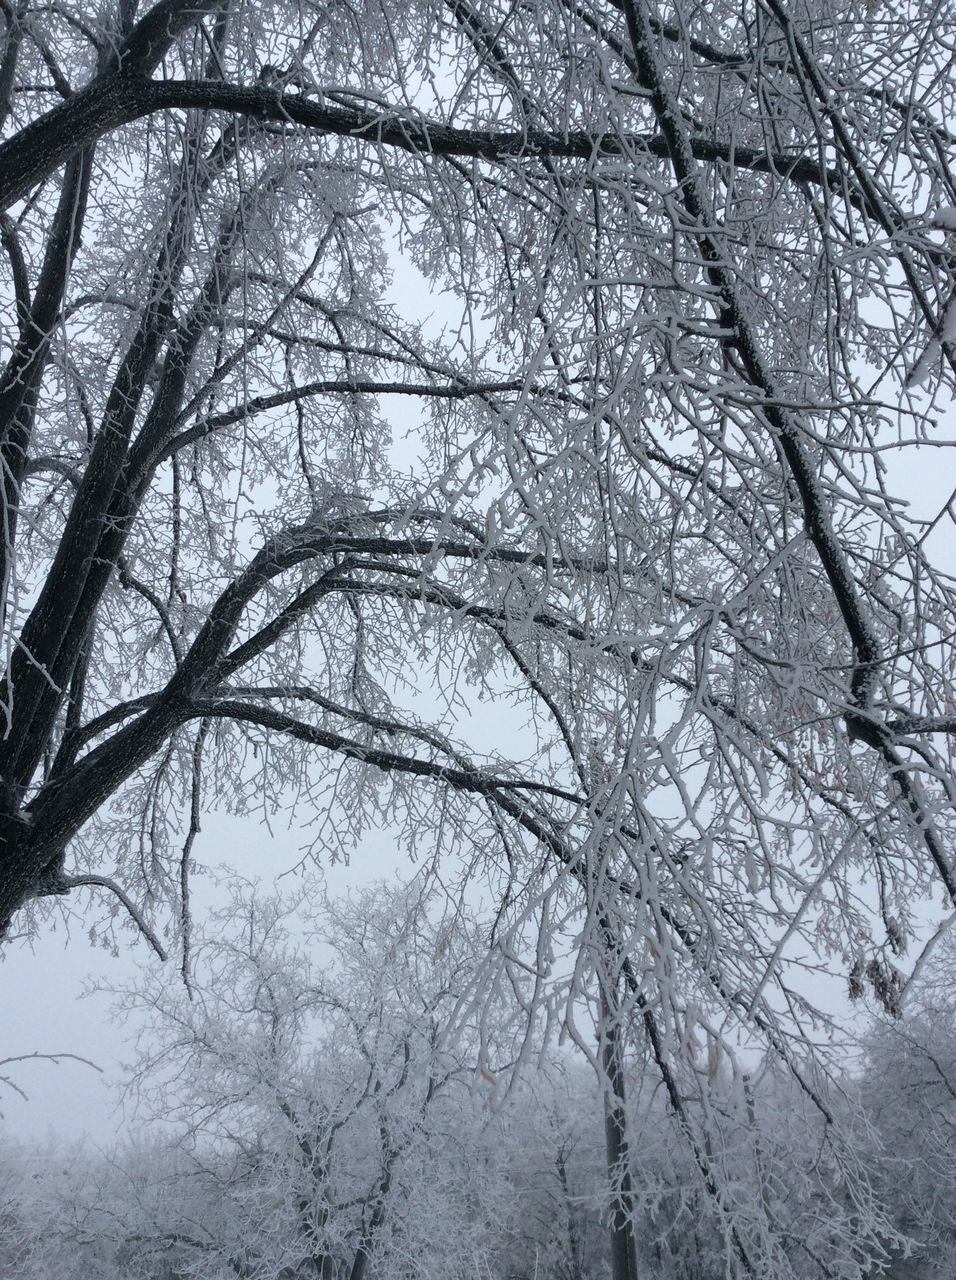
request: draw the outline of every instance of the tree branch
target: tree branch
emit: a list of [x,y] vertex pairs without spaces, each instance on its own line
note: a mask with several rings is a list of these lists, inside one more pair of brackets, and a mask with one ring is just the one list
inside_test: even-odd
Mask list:
[[[345,136],[354,141],[395,148],[414,155],[469,156],[499,163],[534,157],[593,160],[603,156],[633,155],[634,151],[665,159],[669,154],[666,134],[607,134],[576,130],[560,134],[537,130],[465,129],[392,112],[336,106],[265,85],[245,86],[198,80],[151,80],[116,72],[99,78],[69,100],[28,125],[0,147],[0,209],[5,209],[55,170],[83,145],[92,143],[114,129],[157,112],[189,109],[218,110],[260,121],[300,126],[321,134]],[[696,137],[689,142],[694,156],[702,161],[732,163],[735,167],[843,190],[838,176],[802,155],[791,155]]]
[[160,960],[165,961],[169,956],[140,910],[123,888],[111,878],[93,874],[83,874],[72,876],[61,874],[56,878],[49,892],[66,893],[77,887],[100,887],[108,890],[118,898]]

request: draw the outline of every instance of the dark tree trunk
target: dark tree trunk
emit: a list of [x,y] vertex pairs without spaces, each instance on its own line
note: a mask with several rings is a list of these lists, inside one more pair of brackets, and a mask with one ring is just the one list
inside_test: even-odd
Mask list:
[[634,1232],[635,1206],[627,1127],[625,1082],[620,1028],[617,1018],[617,1000],[604,992],[602,996],[602,1024],[601,1049],[604,1074],[604,1100],[607,1166],[613,1194],[611,1222],[611,1252],[613,1280],[639,1280],[636,1241]]

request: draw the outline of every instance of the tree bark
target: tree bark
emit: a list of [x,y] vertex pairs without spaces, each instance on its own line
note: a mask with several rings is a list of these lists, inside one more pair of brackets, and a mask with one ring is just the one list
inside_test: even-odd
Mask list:
[[626,1091],[616,998],[604,989],[601,999],[601,1051],[604,1074],[604,1103],[607,1164],[614,1197],[611,1218],[611,1252],[613,1280],[639,1280],[636,1240],[634,1232],[635,1207],[626,1114]]

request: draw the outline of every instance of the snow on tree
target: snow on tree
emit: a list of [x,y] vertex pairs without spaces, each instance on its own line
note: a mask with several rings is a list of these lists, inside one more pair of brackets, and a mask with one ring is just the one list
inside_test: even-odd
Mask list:
[[131,1081],[146,1115],[172,1126],[176,1149],[198,1177],[200,1203],[210,1199],[217,1207],[213,1216],[190,1206],[194,1229],[158,1220],[150,1248],[160,1253],[172,1243],[197,1275],[230,1265],[249,1277],[313,1276],[359,1280],[366,1274],[393,1275],[414,1258],[417,1276],[469,1276],[488,1249],[489,1223],[499,1214],[505,1185],[489,1166],[491,1144],[483,1135],[496,1087],[502,1088],[528,1031],[522,1005],[478,999],[488,949],[467,921],[440,918],[420,883],[404,888],[378,884],[347,901],[319,904],[314,890],[292,902],[233,885],[230,900],[198,935],[191,992],[155,966],[121,994],[121,1009],[145,1012]]
[[916,977],[908,994],[902,1019],[876,1013],[862,1039],[865,1056],[859,1090],[874,1132],[869,1145],[882,1176],[880,1189],[893,1210],[900,1231],[913,1241],[912,1248],[894,1259],[891,1275],[902,1280],[919,1277],[931,1280],[951,1274],[956,1260],[956,1217],[953,1210],[956,1173],[952,1135],[956,1117],[956,1005],[953,998],[953,937],[945,935],[934,955]]
[[[640,1030],[715,1205],[720,1200],[695,1098],[708,1052],[730,1063],[738,1033],[764,1042],[826,1115],[817,1016],[799,968],[834,961],[896,1009],[913,903],[935,890],[956,901],[952,767],[954,589],[937,550],[953,504],[909,509],[908,461],[947,445],[937,421],[953,392],[952,83],[947,25],[935,4],[731,3],[660,10],[649,0],[549,0],[509,9],[475,0],[340,3],[173,0],[39,6],[2,3],[0,186],[5,362],[0,382],[4,636],[0,919],[22,925],[35,898],[108,892],[160,951],[170,927],[189,975],[190,867],[204,805],[324,815],[312,851],[337,853],[374,823],[502,904],[496,945],[534,970],[537,1000],[572,1034],[595,972],[614,1025]],[[447,318],[428,326],[386,293],[397,255],[410,264]],[[470,732],[469,709],[481,697],[508,708],[523,730],[490,751]]]

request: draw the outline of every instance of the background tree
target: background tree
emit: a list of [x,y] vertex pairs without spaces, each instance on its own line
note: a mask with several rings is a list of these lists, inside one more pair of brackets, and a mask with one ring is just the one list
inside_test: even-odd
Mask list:
[[507,1085],[507,1075],[527,1033],[522,1008],[477,1000],[486,951],[465,921],[437,918],[434,903],[415,883],[405,889],[378,885],[349,900],[321,904],[303,892],[295,904],[234,886],[231,900],[198,936],[191,994],[155,968],[123,996],[121,1008],[146,1011],[132,1082],[145,1104],[144,1113],[173,1124],[179,1165],[191,1165],[200,1203],[210,1199],[218,1206],[211,1216],[189,1206],[190,1227],[171,1225],[161,1199],[151,1243],[142,1229],[135,1238],[140,1252],[164,1253],[174,1244],[190,1270],[205,1276],[218,1267],[257,1277],[307,1276],[361,1280],[370,1266],[379,1275],[396,1274],[413,1259],[417,1276],[470,1276],[489,1248],[490,1223],[499,1211],[503,1185],[489,1166],[492,1148],[483,1135],[489,1100]]
[[860,1088],[867,1115],[874,1129],[870,1146],[882,1164],[882,1192],[893,1208],[899,1228],[915,1245],[909,1250],[897,1253],[889,1273],[895,1278],[944,1276],[951,1269],[956,1252],[956,1223],[953,1212],[953,1190],[956,1168],[953,1127],[956,1122],[956,1016],[952,991],[954,952],[952,937],[946,935],[934,956],[920,972],[908,993],[903,1018],[874,1017],[864,1036],[865,1062]]
[[[168,1080],[152,1044],[138,1063],[141,1083],[151,1083],[188,1126],[141,1128],[141,1136],[112,1151],[56,1150],[31,1154],[6,1148],[0,1154],[4,1241],[25,1280],[82,1273],[104,1280],[130,1275],[148,1280],[183,1280],[187,1277],[350,1275],[355,1264],[359,1204],[374,1181],[376,1142],[362,1126],[376,1106],[367,1096],[344,1122],[323,1169],[331,1211],[323,1224],[335,1246],[332,1254],[303,1253],[303,1215],[323,1184],[315,1175],[303,1180],[295,1151],[261,1069],[251,1070],[256,1035],[236,1043],[231,989],[203,991],[205,1039],[201,1051],[219,1070]],[[718,1205],[702,1185],[664,1093],[629,1060],[629,1078],[646,1084],[629,1097],[636,1192],[633,1223],[639,1273],[660,1280],[718,1280],[728,1273],[726,1238],[733,1221],[762,1275],[797,1278],[866,1276],[923,1274],[929,1264],[943,1271],[948,1245],[938,1230],[946,1196],[917,1194],[925,1172],[916,1146],[935,1143],[932,1129],[901,1123],[916,1118],[909,1090],[866,1089],[867,1119],[902,1144],[882,1147],[865,1129],[857,1134],[857,1155],[879,1182],[883,1208],[895,1217],[878,1239],[858,1228],[875,1217],[828,1149],[824,1123],[788,1073],[767,1066],[743,1083],[723,1073],[708,1080],[708,1138],[723,1193]],[[609,1225],[617,1190],[607,1173],[602,1131],[603,1090],[592,1073],[552,1048],[527,1064],[490,1107],[488,1080],[470,1088],[464,1077],[435,1097],[413,1140],[402,1151],[377,1241],[368,1253],[366,1275],[399,1279],[450,1275],[489,1280],[603,1280],[612,1273]],[[319,1052],[308,1084],[311,1116],[319,1134],[329,1099],[346,1098],[352,1085],[355,1025],[342,1025],[332,1055]],[[198,1030],[198,1011],[184,1004],[186,1019]],[[179,1019],[168,1028],[181,1043],[185,1027]],[[389,1103],[394,1120],[403,1101],[395,1093]],[[898,1127],[883,1129],[887,1113]]]

